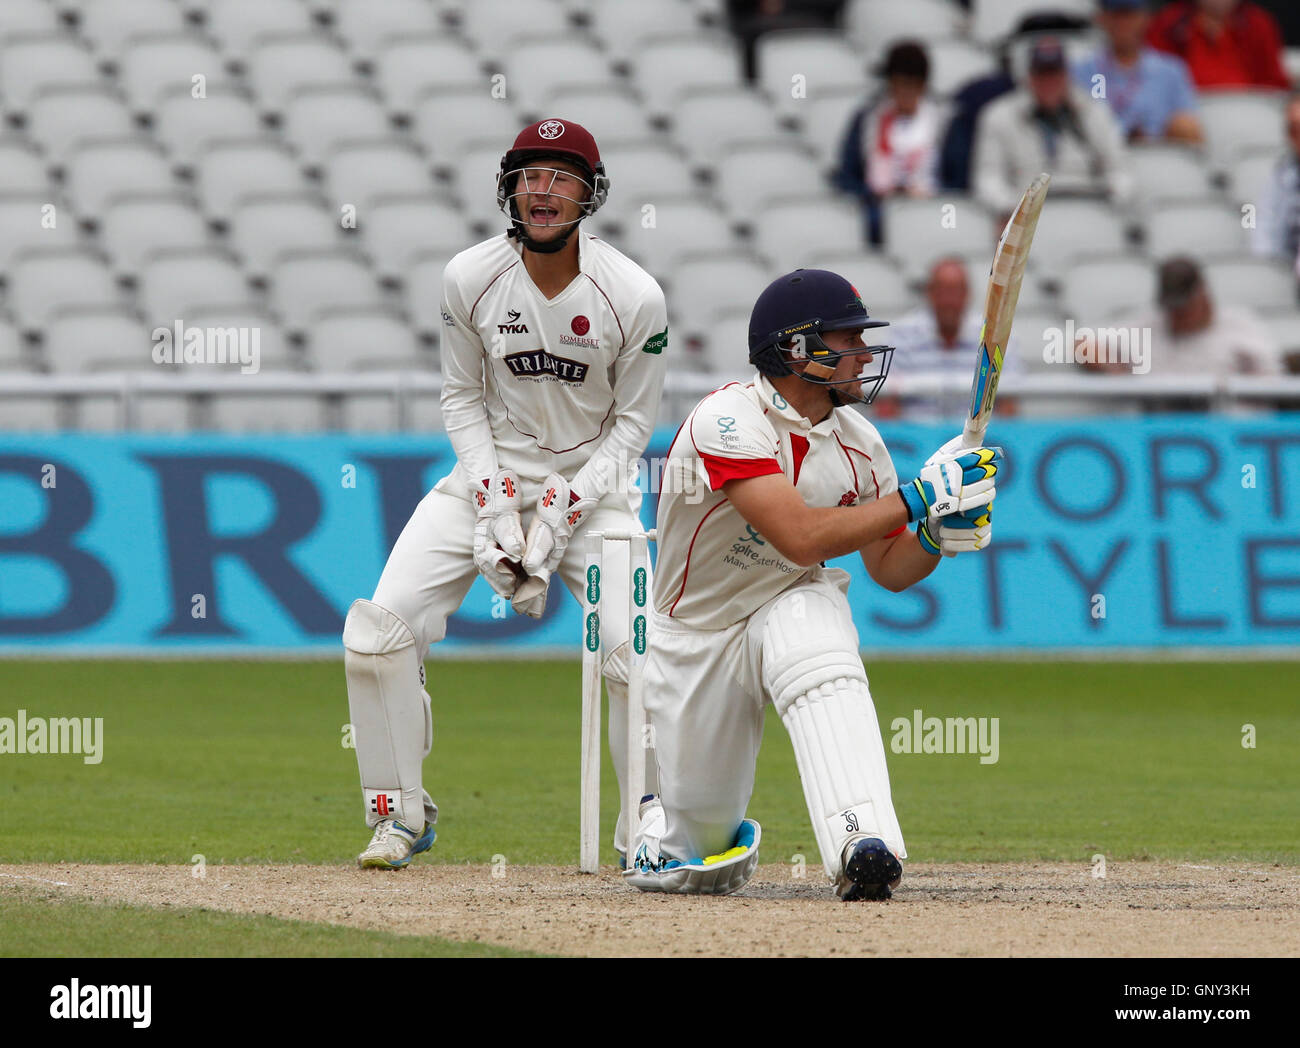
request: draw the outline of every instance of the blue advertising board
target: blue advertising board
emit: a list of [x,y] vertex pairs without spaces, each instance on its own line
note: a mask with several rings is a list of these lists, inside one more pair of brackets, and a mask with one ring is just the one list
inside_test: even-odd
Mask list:
[[[104,652],[243,654],[259,651],[339,652],[343,618],[352,599],[371,595],[389,549],[423,493],[453,465],[453,453],[444,436],[325,435],[297,437],[0,434],[0,654]],[[871,584],[856,557],[837,562],[855,576],[850,592],[864,649],[973,652],[973,645],[1031,653],[1036,649],[1295,646],[1300,639],[1300,416],[1242,418],[1171,415],[1145,419],[999,420],[990,438],[1007,448],[1008,468],[999,479],[992,546],[981,554],[946,560],[928,580],[898,595]],[[479,579],[435,654],[486,648],[528,654],[578,653],[580,619],[574,602],[556,586],[543,621],[514,616]],[[905,479],[952,433],[947,427],[882,422],[882,432]],[[647,452],[651,477],[673,434],[662,429]],[[654,491],[643,502],[645,523],[654,526]]]

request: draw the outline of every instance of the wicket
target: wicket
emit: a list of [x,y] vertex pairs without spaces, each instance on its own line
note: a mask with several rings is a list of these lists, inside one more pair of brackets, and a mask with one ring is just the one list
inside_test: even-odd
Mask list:
[[639,806],[645,783],[645,760],[643,678],[647,647],[649,568],[648,541],[655,539],[655,532],[609,530],[586,534],[585,547],[584,627],[582,677],[582,730],[580,826],[580,871],[595,874],[599,868],[601,741],[601,708],[603,639],[601,620],[603,542],[628,542],[628,713],[626,742],[627,772],[625,820],[629,850],[639,828]]

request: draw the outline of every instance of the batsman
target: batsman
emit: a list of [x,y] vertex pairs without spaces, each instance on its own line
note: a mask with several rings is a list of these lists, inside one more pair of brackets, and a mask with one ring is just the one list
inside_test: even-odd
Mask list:
[[626,880],[643,890],[723,895],[744,886],[757,866],[761,827],[747,816],[767,703],[773,703],[791,739],[812,825],[826,872],[842,900],[887,899],[901,878],[906,844],[893,805],[883,743],[847,595],[849,575],[822,562],[856,552],[875,583],[898,593],[932,574],[947,554],[969,554],[989,545],[1000,449],[950,442],[933,455],[914,480],[901,484],[877,429],[850,405],[872,403],[887,375],[893,347],[864,344],[863,333],[887,325],[871,317],[850,281],[832,272],[804,268],[779,277],[757,298],[748,328],[749,358],[758,374],[709,394],[689,414],[670,447],[668,468],[708,489],[702,501],[664,491],[658,509],[658,551],[644,701],[654,732],[663,818],[645,821]]
[[[620,252],[578,227],[605,202],[610,183],[592,134],[573,122],[548,118],[523,129],[502,159],[495,196],[510,228],[452,258],[444,274],[442,308],[442,412],[457,464],[422,500],[395,543],[372,598],[352,603],[343,633],[348,694],[370,843],[357,859],[361,867],[400,868],[433,843],[438,809],[423,787],[422,766],[433,737],[431,698],[425,686],[424,655],[446,635],[447,622],[480,574],[518,614],[541,617],[553,577],[576,595],[584,588],[582,546],[570,540],[584,528],[639,530],[639,492],[631,478],[657,417],[664,375],[667,326],[664,296],[654,279]],[[627,623],[613,621],[603,669],[610,697],[609,731],[620,783],[625,781]],[[628,573],[611,564],[609,598],[615,602]],[[446,695],[450,701],[477,702],[478,695]],[[615,847],[626,848],[622,825],[615,830]]]

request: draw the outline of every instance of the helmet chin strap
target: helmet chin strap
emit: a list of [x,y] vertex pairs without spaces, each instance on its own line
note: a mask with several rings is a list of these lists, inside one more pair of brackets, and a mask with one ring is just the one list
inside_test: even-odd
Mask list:
[[537,241],[526,235],[524,223],[514,218],[512,228],[507,231],[507,236],[517,239],[529,251],[540,254],[551,254],[559,252],[566,246],[571,230],[560,237],[547,241]]

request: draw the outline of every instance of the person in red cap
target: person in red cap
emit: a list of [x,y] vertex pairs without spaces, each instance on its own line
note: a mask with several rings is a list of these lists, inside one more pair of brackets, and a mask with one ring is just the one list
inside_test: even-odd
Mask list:
[[[445,638],[447,622],[480,574],[495,592],[492,617],[543,615],[553,574],[580,600],[585,583],[582,547],[570,540],[584,529],[638,531],[640,495],[632,477],[656,422],[666,362],[667,324],[664,297],[655,279],[613,247],[579,228],[604,202],[611,186],[592,134],[572,121],[550,118],[523,129],[502,160],[495,193],[509,229],[455,255],[444,270],[442,305],[442,415],[457,463],[419,503],[391,552],[372,599],[353,602],[343,632],[349,704],[371,843],[357,858],[362,868],[400,868],[433,843],[437,808],[422,787],[422,762],[432,746],[432,718],[423,665],[428,646]],[[603,630],[611,743],[627,738],[627,618],[611,615]],[[603,595],[611,607],[627,606],[627,543],[611,543]],[[610,745],[621,784],[626,781],[626,749]],[[614,846],[623,851],[624,827],[618,824]],[[646,788],[653,793],[653,759]],[[650,801],[642,819],[655,819]]]

